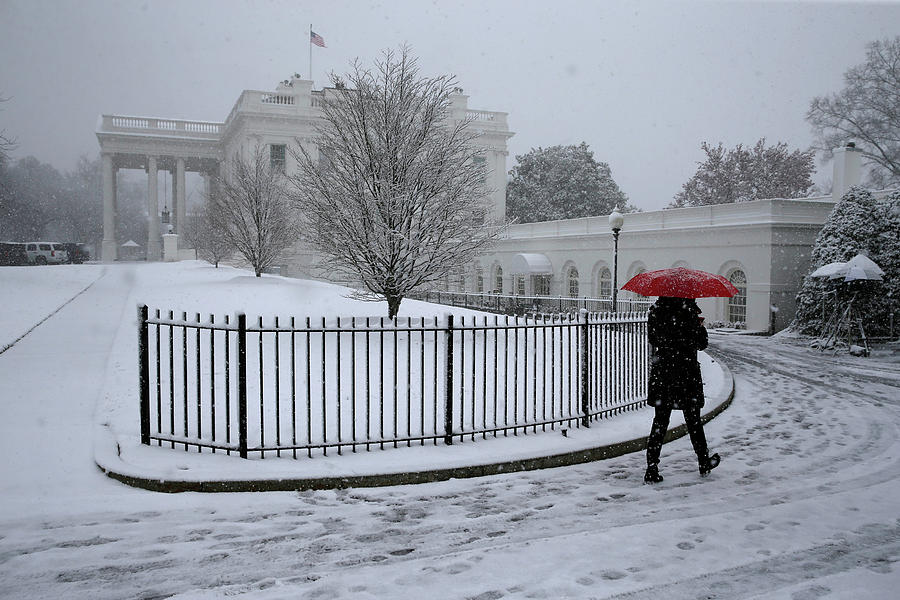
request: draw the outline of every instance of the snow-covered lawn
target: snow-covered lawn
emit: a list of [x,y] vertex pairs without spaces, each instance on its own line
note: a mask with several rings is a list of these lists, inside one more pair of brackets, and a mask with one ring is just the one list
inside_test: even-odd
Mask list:
[[[131,423],[134,407],[116,396],[134,385],[134,356],[121,355],[124,336],[134,336],[138,301],[187,311],[267,313],[269,298],[279,297],[297,307],[291,315],[383,314],[384,305],[355,303],[325,284],[256,280],[245,272],[190,263],[178,265],[88,265],[38,269],[0,268],[0,295],[19,319],[0,312],[0,341],[11,342],[93,281],[93,285],[0,356],[1,481],[0,598],[414,598],[792,598],[893,598],[900,581],[896,564],[900,550],[900,371],[892,353],[867,359],[823,356],[788,340],[739,336],[712,336],[712,352],[731,366],[737,381],[734,405],[706,427],[712,448],[723,455],[723,464],[706,479],[699,478],[689,441],[682,439],[664,446],[662,472],[667,480],[656,486],[642,485],[642,454],[577,466],[415,486],[311,492],[167,495],[133,489],[106,478],[93,464],[94,422]],[[435,315],[435,306],[404,301],[405,314]],[[196,282],[206,282],[215,293],[198,293]],[[181,284],[184,269],[195,281]]]
[[[0,351],[7,347],[30,329],[92,283],[101,274],[96,267],[89,265],[48,265],[40,267],[23,266],[19,267],[4,267],[0,273]],[[42,269],[38,273],[35,269]]]

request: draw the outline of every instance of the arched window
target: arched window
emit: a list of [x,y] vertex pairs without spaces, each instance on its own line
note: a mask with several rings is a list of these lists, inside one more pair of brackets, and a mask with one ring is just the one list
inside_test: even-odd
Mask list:
[[567,270],[566,275],[567,288],[568,296],[574,298],[579,296],[579,276],[577,268],[571,265]]
[[746,325],[747,281],[745,273],[739,269],[735,269],[729,276],[729,281],[738,289],[738,293],[734,296],[728,299],[728,321],[735,325],[739,324]]
[[599,271],[598,284],[598,296],[602,298],[608,298],[612,296],[612,274],[609,268],[604,267]]
[[503,271],[499,264],[496,268],[494,278],[494,284],[495,292],[502,294],[503,290]]

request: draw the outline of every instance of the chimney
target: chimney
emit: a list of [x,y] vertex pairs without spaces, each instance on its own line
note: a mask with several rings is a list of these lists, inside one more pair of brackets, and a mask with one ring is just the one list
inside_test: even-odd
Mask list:
[[833,154],[834,165],[833,166],[833,187],[832,196],[834,201],[838,202],[851,186],[859,185],[861,180],[861,152],[856,146],[854,142],[850,141],[843,147],[834,149]]

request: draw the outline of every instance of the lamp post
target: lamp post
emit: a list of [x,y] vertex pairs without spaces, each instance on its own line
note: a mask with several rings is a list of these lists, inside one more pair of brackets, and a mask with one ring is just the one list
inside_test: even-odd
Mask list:
[[609,216],[609,224],[613,233],[614,243],[614,258],[613,281],[612,298],[613,312],[617,312],[617,292],[618,288],[617,283],[618,240],[619,234],[624,222],[624,217],[619,211],[617,205]]

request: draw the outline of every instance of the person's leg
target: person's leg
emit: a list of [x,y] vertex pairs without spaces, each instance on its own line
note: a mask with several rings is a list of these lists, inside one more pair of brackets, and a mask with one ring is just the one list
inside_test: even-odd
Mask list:
[[720,464],[720,458],[718,454],[709,455],[707,442],[700,417],[700,409],[697,408],[683,410],[687,428],[689,433],[693,448],[698,458],[699,471],[701,475],[705,475]]
[[698,459],[702,459],[708,456],[708,447],[700,416],[700,408],[691,408],[683,410],[686,425],[694,451],[698,457]]
[[661,450],[666,432],[670,421],[671,409],[666,407],[655,407],[655,414],[648,439],[647,458],[647,465],[656,467],[659,463]]

